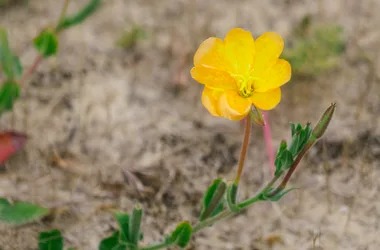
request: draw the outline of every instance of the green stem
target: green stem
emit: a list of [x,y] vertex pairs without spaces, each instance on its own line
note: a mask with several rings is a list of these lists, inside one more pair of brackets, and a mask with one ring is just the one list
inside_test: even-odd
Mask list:
[[195,233],[206,227],[208,227],[219,221],[230,217],[236,213],[231,210],[226,210],[222,212],[213,217],[211,217],[205,220],[194,225],[193,229],[193,233]]
[[267,192],[280,177],[280,175],[278,176],[274,176],[270,182],[262,189],[262,191],[255,196],[244,201],[238,204],[238,206],[240,209],[244,209],[244,208],[248,207],[253,204],[260,200],[261,200],[261,195]]
[[58,27],[62,21],[63,21],[66,16],[67,11],[70,1],[71,0],[65,0],[64,4],[59,17],[57,24]]

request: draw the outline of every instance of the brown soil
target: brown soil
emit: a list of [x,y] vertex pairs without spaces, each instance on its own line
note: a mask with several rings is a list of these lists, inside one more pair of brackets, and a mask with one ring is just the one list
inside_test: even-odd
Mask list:
[[[27,132],[30,137],[25,149],[8,162],[6,172],[0,174],[0,196],[37,203],[55,209],[53,215],[39,222],[20,227],[0,226],[0,245],[2,249],[37,249],[38,232],[55,228],[62,230],[66,247],[95,250],[101,240],[117,226],[109,210],[116,209],[128,212],[137,201],[145,207],[144,228],[144,243],[160,240],[163,233],[168,232],[181,220],[197,221],[203,191],[215,177],[233,178],[242,136],[242,128],[239,123],[213,117],[200,104],[201,86],[190,79],[191,57],[200,42],[210,36],[222,36],[232,27],[242,27],[251,30],[255,35],[273,29],[287,38],[292,28],[305,14],[312,14],[316,21],[343,25],[348,45],[338,69],[313,79],[295,79],[283,88],[283,99],[278,108],[270,113],[273,132],[273,142],[276,147],[282,138],[289,138],[288,122],[315,122],[330,102],[336,101],[338,106],[336,115],[326,135],[310,153],[290,183],[300,188],[277,203],[259,203],[239,216],[220,223],[196,235],[188,249],[240,249],[275,250],[350,249],[380,250],[380,167],[380,132],[378,126],[380,122],[380,88],[378,72],[380,1],[306,1],[296,0],[278,1],[226,0],[212,1],[140,0],[136,1],[106,0],[99,11],[85,23],[62,34],[59,57],[44,62],[30,81],[23,86],[22,97],[13,112],[1,118],[1,128]],[[0,9],[0,24],[8,29],[13,48],[20,54],[25,65],[30,65],[35,55],[30,42],[40,29],[56,20],[62,0],[34,0]],[[254,127],[240,196],[246,197],[260,188],[270,178],[261,128]],[[133,24],[140,24],[148,32],[148,38],[130,50],[117,49],[115,42],[124,30],[131,28]],[[69,11],[77,10],[86,0],[72,1]]]

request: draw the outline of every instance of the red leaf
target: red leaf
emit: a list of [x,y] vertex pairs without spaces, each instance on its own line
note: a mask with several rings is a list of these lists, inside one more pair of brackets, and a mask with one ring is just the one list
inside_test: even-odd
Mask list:
[[2,131],[4,132],[0,132],[0,164],[2,164],[12,155],[21,149],[24,145],[27,138],[27,136],[23,134],[12,131]]

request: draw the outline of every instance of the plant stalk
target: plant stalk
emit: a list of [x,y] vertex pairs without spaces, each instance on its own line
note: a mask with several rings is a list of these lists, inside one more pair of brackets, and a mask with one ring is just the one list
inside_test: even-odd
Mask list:
[[249,114],[246,118],[245,127],[244,137],[243,141],[240,155],[238,164],[238,168],[234,182],[234,184],[238,186],[244,167],[245,160],[248,146],[251,132],[251,117]]
[[58,21],[57,26],[59,26],[59,24],[63,21],[66,16],[68,7],[70,2],[70,0],[65,0],[64,4],[61,11]]
[[38,55],[35,59],[33,63],[25,72],[21,77],[19,81],[18,80],[19,85],[22,85],[35,71],[39,65],[42,61],[43,60],[43,56],[42,55]]

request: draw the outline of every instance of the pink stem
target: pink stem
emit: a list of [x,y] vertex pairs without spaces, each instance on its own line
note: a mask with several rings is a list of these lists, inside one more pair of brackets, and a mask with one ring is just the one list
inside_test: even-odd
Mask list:
[[28,68],[19,81],[19,83],[20,85],[26,81],[28,77],[30,77],[34,72],[37,68],[41,62],[43,58],[43,56],[42,55],[38,55],[35,59],[32,65]]
[[272,138],[270,125],[269,120],[269,116],[267,112],[266,111],[262,111],[262,113],[265,125],[263,128],[264,138],[266,146],[266,149],[269,161],[271,172],[271,173],[273,176],[275,171],[275,167],[274,163],[275,159],[274,152],[272,144],[271,139]]

